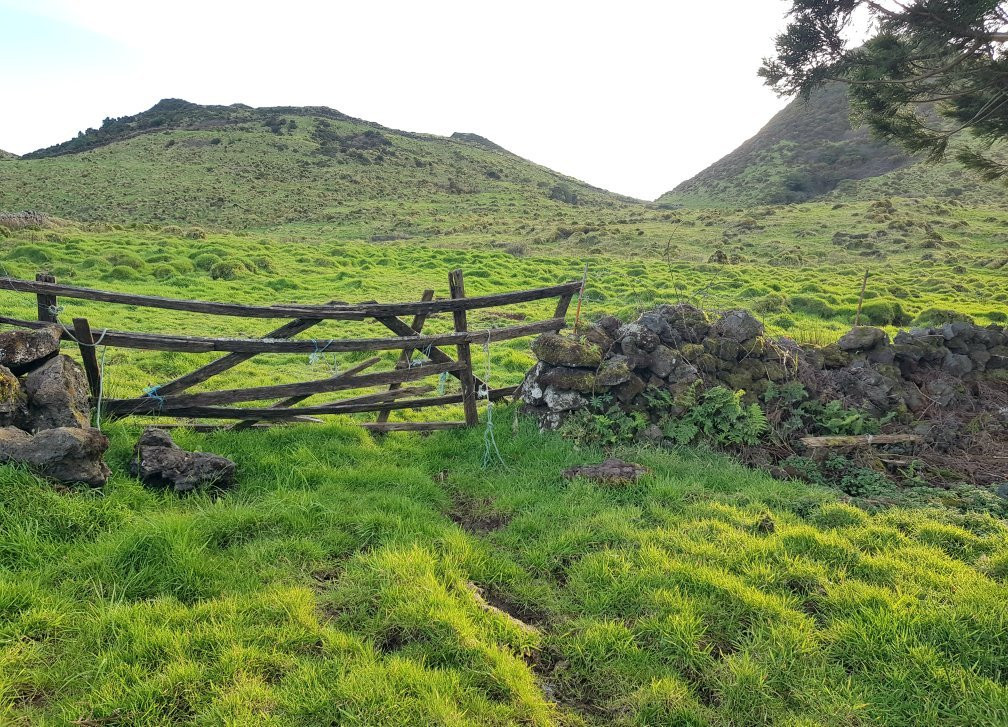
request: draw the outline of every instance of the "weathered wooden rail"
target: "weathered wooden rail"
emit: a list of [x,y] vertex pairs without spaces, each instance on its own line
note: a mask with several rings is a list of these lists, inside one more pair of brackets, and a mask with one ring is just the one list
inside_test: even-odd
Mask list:
[[[231,428],[244,429],[265,422],[310,420],[314,415],[377,412],[377,421],[362,424],[374,431],[423,431],[477,424],[477,399],[498,400],[513,393],[513,387],[492,389],[473,372],[470,347],[563,329],[570,302],[580,289],[581,281],[525,290],[478,296],[466,296],[462,270],[449,273],[449,298],[436,299],[433,290],[426,290],[419,302],[349,304],[335,300],[322,305],[252,305],[180,299],[92,289],[60,284],[48,273],[40,273],[34,281],[0,277],[0,290],[31,294],[37,297],[38,321],[0,315],[0,323],[33,329],[60,323],[63,339],[78,344],[93,397],[97,398],[103,387],[91,322],[84,318],[74,318],[72,328],[58,321],[59,297],[221,316],[291,320],[258,338],[208,337],[102,329],[99,345],[136,349],[198,353],[222,352],[223,356],[133,399],[104,398],[102,408],[104,416],[148,415],[192,419],[240,420]],[[363,373],[383,359],[374,356],[332,377],[303,382],[186,393],[190,389],[262,353],[310,354],[321,350],[329,353],[401,350],[392,370]],[[468,311],[553,299],[558,302],[551,318],[501,327],[469,330]],[[394,336],[308,340],[295,337],[324,321],[374,321],[392,332]],[[464,421],[389,422],[392,411],[462,404]],[[322,404],[297,406],[306,399],[319,394],[381,387],[388,389]],[[450,375],[460,381],[460,393],[423,397],[437,387],[421,382],[428,377]],[[454,329],[449,333],[423,334],[424,325],[431,317],[450,312]],[[239,403],[271,400],[275,403],[257,407],[231,406]],[[417,364],[412,355],[422,350],[427,361]],[[456,347],[454,358],[442,348]],[[401,317],[414,316],[410,323]]]

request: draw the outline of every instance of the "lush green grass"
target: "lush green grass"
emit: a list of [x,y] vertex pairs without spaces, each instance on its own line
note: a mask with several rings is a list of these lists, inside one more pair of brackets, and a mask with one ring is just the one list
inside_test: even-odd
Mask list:
[[[703,452],[628,452],[654,469],[639,485],[615,488],[561,479],[561,468],[601,456],[536,432],[501,409],[496,430],[507,468],[482,469],[482,431],[447,433],[424,439],[401,435],[377,442],[350,425],[209,435],[178,434],[182,445],[231,455],[241,466],[240,484],[232,494],[182,498],[150,492],[122,474],[137,426],[112,426],[114,477],[103,493],[61,492],[9,467],[0,470],[0,709],[8,722],[58,725],[84,718],[86,724],[719,724],[1003,724],[1008,717],[1006,684],[1008,528],[987,516],[930,516],[898,510],[873,517],[798,483],[781,483]],[[472,581],[536,627],[531,631],[480,604],[467,584]],[[448,517],[454,511],[470,523],[507,523],[498,530],[466,532]]]

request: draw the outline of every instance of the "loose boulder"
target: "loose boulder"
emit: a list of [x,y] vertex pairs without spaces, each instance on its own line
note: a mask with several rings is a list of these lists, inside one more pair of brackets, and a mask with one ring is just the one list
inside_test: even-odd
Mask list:
[[177,492],[189,491],[202,486],[229,487],[234,484],[235,464],[232,460],[216,454],[191,452],[184,450],[174,443],[169,432],[148,426],[137,442],[130,465],[130,472],[148,486],[172,489]]
[[0,332],[0,364],[17,376],[27,373],[58,354],[60,339],[62,332],[59,326],[52,325],[41,329],[22,329]]
[[24,380],[24,388],[28,398],[27,412],[22,427],[28,431],[36,431],[61,427],[73,427],[84,428],[90,425],[91,414],[88,382],[82,367],[67,355],[57,355],[30,373]]
[[62,427],[44,430],[32,435],[13,427],[0,428],[0,463],[10,463],[24,465],[39,475],[64,483],[83,483],[93,486],[103,486],[111,473],[102,458],[109,445],[108,439],[98,429],[88,428]]

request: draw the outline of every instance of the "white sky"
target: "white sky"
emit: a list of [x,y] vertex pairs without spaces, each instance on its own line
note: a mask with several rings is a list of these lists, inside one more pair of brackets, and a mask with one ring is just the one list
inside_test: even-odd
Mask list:
[[447,135],[455,131],[475,132],[531,160],[613,191],[651,200],[714,161],[754,134],[783,103],[755,77],[762,57],[769,54],[789,3],[778,0],[570,2],[332,1],[281,0],[220,2],[213,0],[0,0],[0,148],[20,154],[65,140],[106,117],[134,114],[169,96],[204,104],[323,105],[394,128]]

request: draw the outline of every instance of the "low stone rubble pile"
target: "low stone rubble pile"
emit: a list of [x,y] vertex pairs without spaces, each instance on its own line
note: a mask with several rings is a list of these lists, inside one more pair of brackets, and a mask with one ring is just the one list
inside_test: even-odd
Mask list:
[[[71,358],[58,352],[62,329],[56,325],[38,329],[0,332],[0,463],[13,463],[27,467],[37,474],[59,482],[103,486],[111,473],[102,458],[110,445],[107,437],[91,425],[91,402],[87,378],[81,366]],[[138,442],[131,469],[145,484],[185,491],[204,485],[228,486],[234,483],[235,462],[218,455],[188,452],[176,446],[168,432],[148,428]]]
[[88,384],[81,366],[69,357],[59,353],[61,330],[57,325],[35,330],[19,330],[0,332],[0,463],[22,464],[39,474],[60,482],[80,482],[99,487],[107,481],[109,470],[102,459],[110,442],[99,430],[92,428]]

